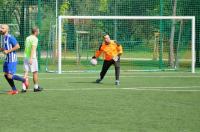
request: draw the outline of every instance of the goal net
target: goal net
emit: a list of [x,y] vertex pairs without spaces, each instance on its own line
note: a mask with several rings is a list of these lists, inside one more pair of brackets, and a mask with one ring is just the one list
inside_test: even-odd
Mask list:
[[195,72],[195,17],[191,16],[59,16],[58,27],[58,43],[53,43],[48,50],[51,55],[47,57],[48,62],[46,66],[48,71],[57,71],[60,73],[67,71],[75,72],[76,71],[100,71],[103,60],[101,56],[98,60],[98,65],[93,67],[90,63],[90,60],[103,41],[103,34],[108,33],[113,40],[115,40],[123,46],[124,53],[121,58],[121,70],[126,71],[167,71],[167,70]]

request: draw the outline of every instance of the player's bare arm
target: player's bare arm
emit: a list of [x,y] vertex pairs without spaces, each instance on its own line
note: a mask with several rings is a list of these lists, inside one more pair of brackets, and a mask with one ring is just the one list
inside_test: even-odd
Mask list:
[[4,50],[3,52],[4,54],[8,54],[9,53],[17,50],[21,48],[20,47],[19,44],[16,44],[12,49],[8,50]]

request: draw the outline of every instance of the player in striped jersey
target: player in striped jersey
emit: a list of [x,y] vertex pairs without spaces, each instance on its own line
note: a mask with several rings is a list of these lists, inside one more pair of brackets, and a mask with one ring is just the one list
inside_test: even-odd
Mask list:
[[3,66],[4,76],[11,87],[13,89],[7,93],[12,95],[17,94],[18,94],[18,91],[14,83],[14,80],[20,81],[26,85],[26,87],[28,87],[28,83],[27,79],[21,77],[17,75],[15,75],[16,71],[17,61],[16,49],[17,51],[20,47],[15,37],[8,33],[9,29],[9,26],[5,24],[2,24],[0,28],[0,32],[3,36],[3,41],[2,43],[3,47],[1,49],[6,56]]

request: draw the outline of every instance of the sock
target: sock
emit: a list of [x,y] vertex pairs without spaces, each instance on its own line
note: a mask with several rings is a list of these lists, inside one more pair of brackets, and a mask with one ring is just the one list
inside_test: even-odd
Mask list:
[[17,90],[14,83],[13,79],[9,79],[6,74],[5,76],[4,74],[4,76],[9,84],[11,86],[12,90]]
[[25,79],[22,77],[15,75],[13,75],[12,79],[15,80],[23,82],[25,82]]
[[11,79],[9,79],[9,82],[12,83],[13,87],[12,85],[12,90],[14,90],[14,91],[18,89],[16,87],[13,80]]
[[38,84],[34,84],[34,88],[37,89],[38,89]]
[[26,90],[26,87],[24,83],[22,85],[22,89],[25,90]]

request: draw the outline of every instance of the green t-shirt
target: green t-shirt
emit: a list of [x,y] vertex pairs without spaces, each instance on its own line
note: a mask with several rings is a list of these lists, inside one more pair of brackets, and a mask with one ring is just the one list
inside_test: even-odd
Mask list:
[[[37,49],[38,42],[38,38],[36,36],[32,35],[31,35],[27,37],[25,42],[25,46],[24,57],[29,59],[31,55],[32,46],[36,46]],[[36,59],[36,50],[33,55],[33,59]]]

